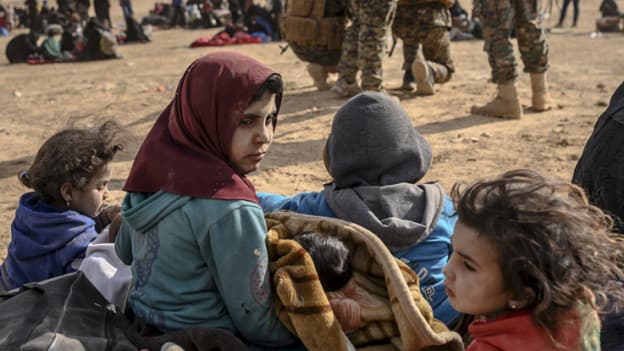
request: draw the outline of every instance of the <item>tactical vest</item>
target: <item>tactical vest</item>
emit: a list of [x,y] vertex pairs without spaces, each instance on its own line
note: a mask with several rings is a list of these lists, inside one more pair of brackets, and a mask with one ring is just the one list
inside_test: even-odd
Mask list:
[[327,50],[340,50],[345,33],[346,17],[324,17],[326,0],[287,0],[285,13],[280,17],[280,30],[283,37],[287,42],[306,47],[314,47]]
[[450,8],[453,6],[454,2],[453,0],[399,0],[398,3],[398,7],[408,7],[415,4],[422,4],[439,3],[446,7],[446,8]]

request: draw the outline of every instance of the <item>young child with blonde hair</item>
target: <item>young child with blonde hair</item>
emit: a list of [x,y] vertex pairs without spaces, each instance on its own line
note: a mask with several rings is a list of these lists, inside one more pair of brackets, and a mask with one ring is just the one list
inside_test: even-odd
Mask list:
[[600,350],[600,324],[596,312],[607,304],[607,292],[615,305],[621,303],[624,291],[609,289],[606,281],[623,277],[623,273],[616,263],[621,257],[623,248],[607,236],[611,221],[599,208],[589,205],[581,189],[567,182],[550,180],[530,170],[515,170],[492,179],[479,180],[465,188],[456,183],[451,192],[459,218],[452,237],[453,253],[444,270],[446,291],[452,306],[460,312],[477,316],[468,329],[474,338],[467,351],[494,350]]

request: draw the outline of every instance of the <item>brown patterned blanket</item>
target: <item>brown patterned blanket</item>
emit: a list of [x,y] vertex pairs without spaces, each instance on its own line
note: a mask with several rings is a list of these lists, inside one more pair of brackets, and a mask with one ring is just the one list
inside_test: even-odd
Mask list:
[[[352,223],[336,219],[306,215],[285,211],[279,211],[266,214],[268,230],[267,243],[273,283],[277,297],[275,302],[280,320],[301,339],[308,350],[343,351],[348,349],[336,314],[343,320],[357,318],[357,328],[348,332],[348,337],[358,350],[463,350],[462,338],[433,317],[432,309],[421,294],[417,275],[406,265],[394,257],[376,235],[362,227]],[[359,300],[357,312],[333,310],[327,295],[323,290],[310,255],[295,241],[290,239],[296,235],[304,232],[316,232],[337,237],[345,243],[351,252],[351,267],[356,285],[364,298]]]

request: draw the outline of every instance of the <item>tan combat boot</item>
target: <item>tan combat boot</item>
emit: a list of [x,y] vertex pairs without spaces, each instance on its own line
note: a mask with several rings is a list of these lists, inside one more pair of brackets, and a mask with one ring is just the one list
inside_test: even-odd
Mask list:
[[328,77],[328,73],[324,66],[315,63],[311,63],[307,65],[307,71],[310,76],[313,80],[315,87],[320,91],[324,91],[330,89],[331,85],[327,81]]
[[434,95],[434,88],[435,82],[443,82],[447,80],[448,73],[448,69],[444,66],[434,62],[428,61],[423,61],[417,58],[412,64],[412,71],[416,81],[417,87],[417,95]]
[[507,83],[499,84],[497,88],[497,96],[487,104],[479,106],[472,106],[471,111],[472,114],[482,115],[494,117],[518,119],[522,117],[522,108],[519,100],[516,86],[514,81]]
[[552,100],[548,91],[546,80],[546,72],[542,73],[531,73],[530,76],[532,92],[532,110],[539,112],[550,110],[552,106]]

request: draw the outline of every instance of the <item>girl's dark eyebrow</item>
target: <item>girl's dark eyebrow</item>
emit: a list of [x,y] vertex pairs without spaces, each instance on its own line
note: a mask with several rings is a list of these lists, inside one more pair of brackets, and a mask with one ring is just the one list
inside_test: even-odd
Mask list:
[[472,258],[470,256],[460,252],[456,250],[455,252],[467,261],[468,261],[478,267],[480,267],[480,265]]

